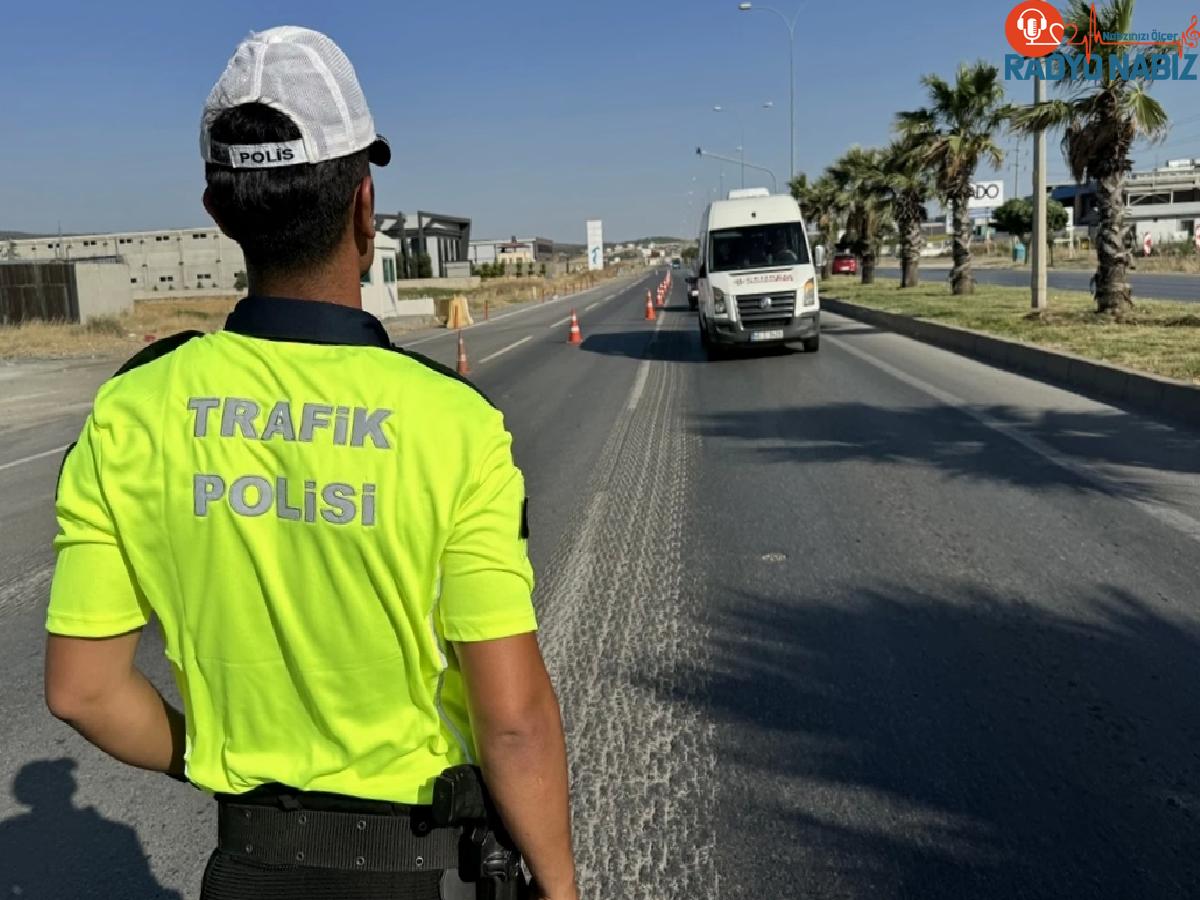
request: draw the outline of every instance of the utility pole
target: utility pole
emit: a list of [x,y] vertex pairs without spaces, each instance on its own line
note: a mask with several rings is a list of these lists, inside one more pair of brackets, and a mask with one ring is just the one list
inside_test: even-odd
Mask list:
[[[1044,130],[1038,130],[1034,135],[1033,234],[1031,286],[1031,301],[1033,310],[1044,310],[1048,307],[1047,288],[1047,207],[1046,184],[1046,147]],[[1045,84],[1043,78],[1035,77],[1035,94],[1034,105],[1039,106],[1045,102]]]

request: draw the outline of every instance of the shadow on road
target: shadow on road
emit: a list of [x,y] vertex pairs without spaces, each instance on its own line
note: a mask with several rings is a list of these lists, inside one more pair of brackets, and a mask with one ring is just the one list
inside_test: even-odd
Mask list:
[[[1171,618],[1116,587],[1081,590],[1055,608],[1019,602],[978,585],[948,583],[926,592],[897,584],[770,596],[727,585],[712,584],[711,656],[675,672],[670,700],[698,707],[716,727],[723,802],[736,820],[729,826],[742,845],[769,854],[771,866],[798,873],[797,897],[960,898],[1187,898],[1200,896],[1200,634],[1194,618]],[[721,868],[737,871],[736,849]],[[660,681],[634,678],[649,691]]]
[[154,878],[136,832],[130,826],[104,818],[93,808],[79,808],[72,803],[77,787],[74,775],[75,763],[68,759],[29,762],[15,775],[11,795],[29,811],[0,822],[0,897],[64,900],[71,898],[104,898],[108,900],[183,900],[178,892],[163,888]]
[[[1084,492],[1099,492],[1101,488],[1029,452],[1021,452],[1011,440],[951,407],[941,405],[894,407],[855,402],[800,407],[729,411],[698,416],[692,428],[702,435],[729,439],[746,451],[772,462],[813,464],[864,461],[932,466],[956,478],[1003,482],[1033,488],[1061,487]],[[1033,412],[1007,406],[981,406],[976,409],[991,419],[1020,425],[1024,430],[1074,458],[1091,463],[1194,475],[1200,472],[1200,440],[1192,434],[1120,413]]]

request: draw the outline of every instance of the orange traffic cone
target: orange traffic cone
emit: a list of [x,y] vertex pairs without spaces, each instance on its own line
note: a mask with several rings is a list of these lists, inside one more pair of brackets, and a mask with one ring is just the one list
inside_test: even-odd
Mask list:
[[660,287],[657,293],[657,305],[662,308],[665,304],[665,296],[664,292],[661,287]]
[[648,289],[646,298],[645,315],[645,319],[648,321],[655,321],[657,318],[650,291]]
[[464,376],[470,374],[470,369],[463,337],[460,330],[458,337],[458,345],[457,374]]
[[568,343],[574,345],[578,345],[582,343],[582,336],[576,312],[572,309],[570,322],[570,326],[568,338]]

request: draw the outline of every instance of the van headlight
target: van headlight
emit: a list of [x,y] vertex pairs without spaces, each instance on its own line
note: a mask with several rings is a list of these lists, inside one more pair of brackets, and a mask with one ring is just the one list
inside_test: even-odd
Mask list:
[[803,307],[811,307],[816,305],[817,300],[815,279],[810,279],[804,284],[803,297]]
[[726,295],[720,288],[713,287],[714,310],[714,314],[719,315],[725,315],[727,310],[726,301]]

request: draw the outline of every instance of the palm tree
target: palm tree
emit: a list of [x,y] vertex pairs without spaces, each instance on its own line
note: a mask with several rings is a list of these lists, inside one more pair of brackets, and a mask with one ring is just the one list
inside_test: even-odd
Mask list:
[[932,168],[938,191],[950,203],[953,220],[953,266],[951,277],[953,293],[957,295],[974,293],[970,246],[971,224],[967,209],[971,180],[980,161],[985,159],[998,169],[1003,163],[1003,153],[993,137],[1011,113],[1004,100],[1004,91],[997,68],[981,60],[972,65],[960,64],[953,85],[933,73],[922,77],[930,102],[927,107],[897,114],[897,127],[901,135],[924,143],[923,158]]
[[835,245],[840,233],[841,223],[846,211],[847,199],[829,176],[825,174],[809,183],[806,174],[802,173],[793,178],[789,186],[793,197],[798,201],[807,226],[816,228],[820,236],[820,242],[827,249],[821,275],[824,279],[830,276]]
[[923,141],[910,138],[893,142],[884,152],[883,167],[884,182],[890,195],[890,203],[898,234],[899,253],[901,264],[901,288],[914,287],[919,284],[919,262],[925,239],[922,223],[925,215],[925,205],[933,189],[933,180],[922,154]]
[[853,146],[826,170],[837,190],[850,198],[848,228],[856,234],[854,249],[861,259],[861,284],[873,283],[882,229],[888,217],[888,191],[883,172],[883,150]]
[[[1144,79],[1126,80],[1112,64],[1112,56],[1129,48],[1101,43],[1091,48],[1094,67],[1103,66],[1098,81],[1084,81],[1083,48],[1074,46],[1061,48],[1080,77],[1063,83],[1070,96],[1021,109],[1013,115],[1016,128],[1026,133],[1062,128],[1062,152],[1077,183],[1089,180],[1095,182],[1098,218],[1095,287],[1097,311],[1118,318],[1132,305],[1131,288],[1126,279],[1131,256],[1124,245],[1125,175],[1131,170],[1130,149],[1139,136],[1157,141],[1167,133],[1168,117],[1160,103],[1148,95],[1148,85]],[[1134,0],[1112,0],[1097,14],[1097,27],[1103,32],[1131,32]],[[1086,0],[1072,0],[1063,15],[1069,33],[1073,24],[1081,34],[1090,30],[1092,9]],[[1164,48],[1146,47],[1139,55],[1146,57]]]

